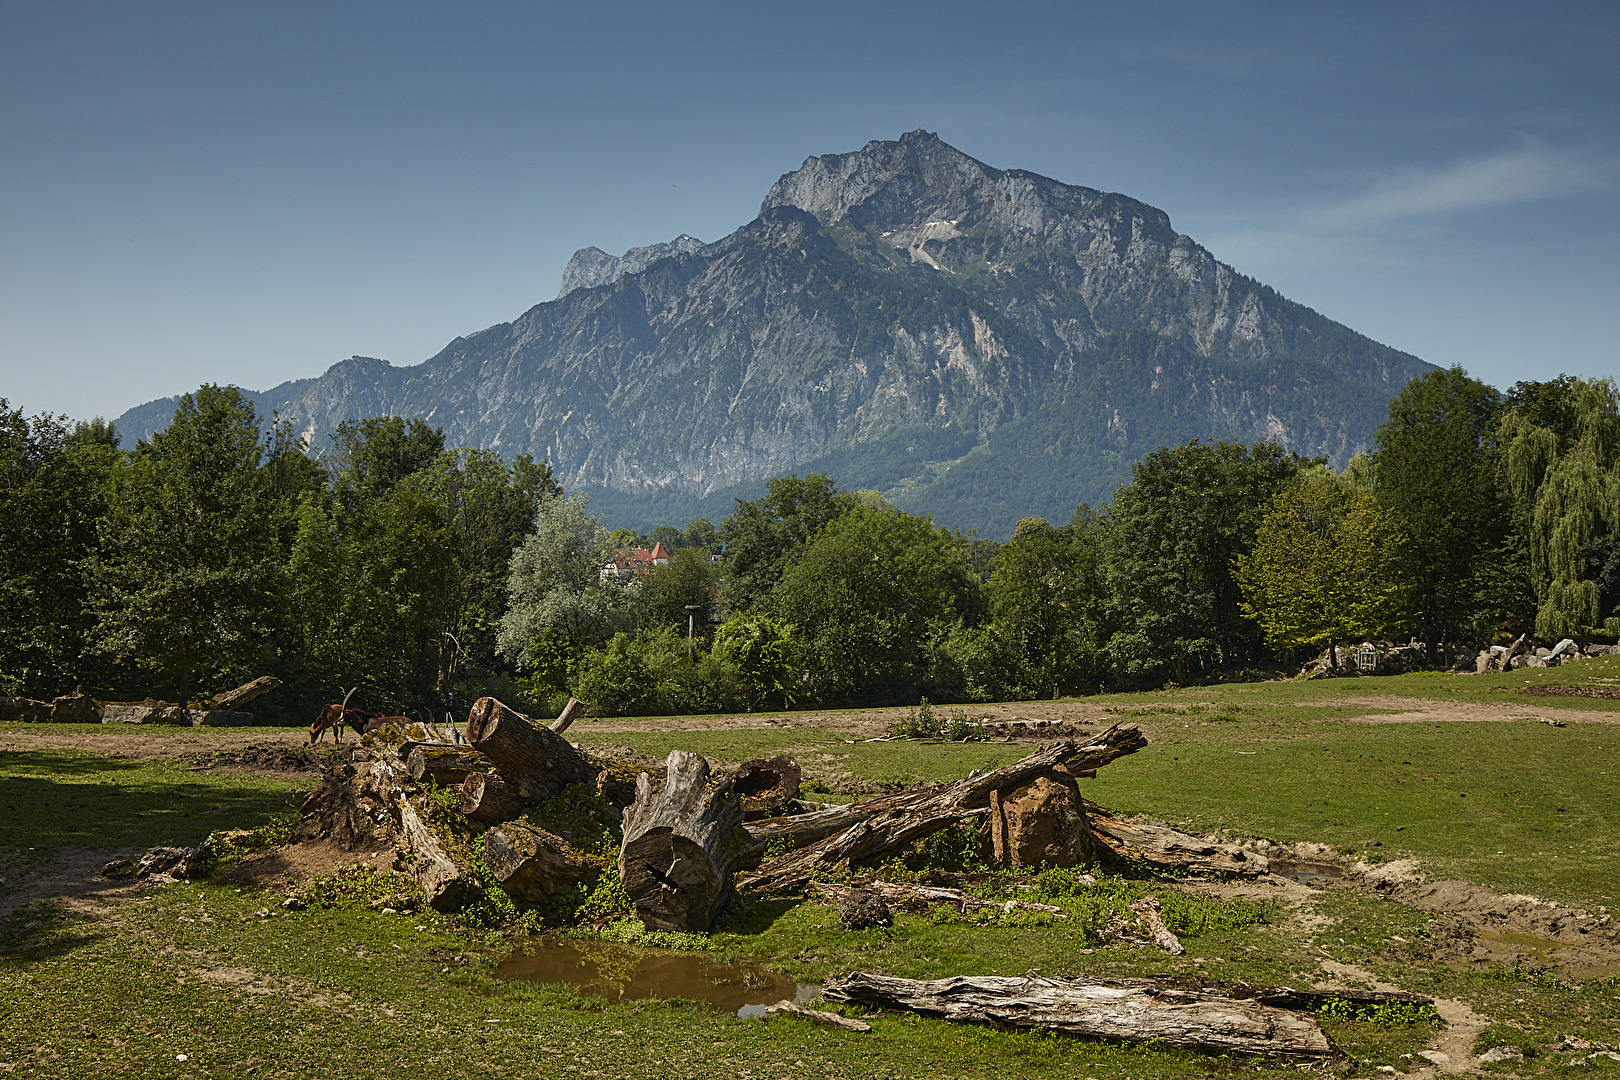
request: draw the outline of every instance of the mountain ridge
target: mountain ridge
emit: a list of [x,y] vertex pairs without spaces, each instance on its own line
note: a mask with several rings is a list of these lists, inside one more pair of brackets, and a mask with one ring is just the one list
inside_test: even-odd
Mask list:
[[1191,437],[1273,440],[1339,464],[1369,442],[1391,396],[1430,364],[1364,337],[1238,272],[1173,228],[1168,214],[1131,198],[981,163],[924,131],[843,154],[814,156],[773,184],[755,219],[707,246],[687,236],[615,257],[585,248],[570,261],[560,297],[450,344],[423,364],[401,368],[361,356],[253,397],[263,413],[275,409],[318,441],[341,420],[389,412],[444,425],[448,442],[546,458],[567,488],[588,490],[609,520],[645,527],[725,506],[784,472],[829,471],[844,486],[878,488],[907,509],[931,510],[942,523],[1001,535],[1026,514],[1065,519],[1078,502],[1105,499],[1143,453]]

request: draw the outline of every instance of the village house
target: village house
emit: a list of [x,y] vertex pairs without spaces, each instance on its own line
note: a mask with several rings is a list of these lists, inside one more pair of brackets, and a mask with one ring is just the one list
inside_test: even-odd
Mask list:
[[654,569],[668,565],[670,556],[662,542],[657,542],[650,551],[643,547],[616,550],[600,571],[601,582],[626,584],[650,574]]

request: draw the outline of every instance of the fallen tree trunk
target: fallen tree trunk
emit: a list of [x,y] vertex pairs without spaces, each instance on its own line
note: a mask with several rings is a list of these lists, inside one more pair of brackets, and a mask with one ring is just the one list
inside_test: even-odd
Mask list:
[[218,694],[205,703],[206,709],[224,711],[239,711],[241,706],[283,685],[282,680],[276,677],[267,675],[255,679],[234,689]]
[[527,789],[531,788],[548,795],[556,795],[569,784],[595,780],[602,770],[599,764],[554,732],[509,709],[493,697],[483,697],[476,701],[469,712],[465,734],[473,747],[497,766],[508,783]]
[[699,755],[677,750],[668,755],[664,783],[656,788],[647,772],[638,777],[636,799],[625,813],[618,869],[622,885],[647,929],[678,931],[707,931],[729,895],[732,883],[732,868],[747,836],[741,832],[742,800],[732,791],[729,777],[712,783],[708,762]]
[[[755,840],[743,854],[742,865],[762,856],[766,846],[821,832],[821,836],[803,847],[764,862],[742,887],[766,890],[797,890],[814,877],[877,862],[911,843],[959,821],[989,813],[992,794],[1016,789],[1045,773],[1091,770],[1139,749],[1147,743],[1136,724],[1114,726],[1084,745],[1074,740],[1062,742],[1000,769],[949,784],[921,788],[839,810],[825,811],[803,817],[817,820],[796,827],[793,819],[772,819],[749,831]],[[850,822],[834,834],[823,832],[837,822]]]
[[1119,858],[1184,869],[1201,874],[1259,876],[1269,872],[1269,861],[1265,856],[1245,850],[1237,845],[1214,842],[1164,826],[1129,823],[1115,818],[1110,810],[1082,799],[1093,841]]
[[833,1013],[805,1008],[790,1000],[785,999],[767,1007],[765,1014],[767,1019],[782,1015],[794,1015],[812,1022],[855,1032],[871,1032],[871,1026],[863,1021],[847,1018]]
[[1207,991],[1133,985],[1123,980],[972,976],[923,981],[857,972],[828,982],[822,992],[827,999],[877,1007],[909,1009],[954,1020],[1020,1028],[1043,1028],[1078,1036],[1128,1042],[1158,1041],[1168,1045],[1220,1053],[1243,1053],[1317,1059],[1337,1052],[1314,1018],[1278,1008]]
[[593,884],[597,876],[603,872],[600,864],[576,853],[559,837],[529,825],[514,821],[495,826],[484,834],[484,861],[502,888],[514,897],[532,905],[540,905],[552,898],[559,889],[575,885]]
[[522,815],[531,803],[521,792],[493,773],[471,772],[462,780],[458,808],[471,820],[488,823],[496,823],[514,820]]

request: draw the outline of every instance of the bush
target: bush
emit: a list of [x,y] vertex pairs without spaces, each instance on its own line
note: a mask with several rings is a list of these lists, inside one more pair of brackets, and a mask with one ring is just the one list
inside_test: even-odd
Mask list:
[[688,660],[686,639],[669,627],[646,628],[633,637],[622,632],[614,635],[602,649],[590,649],[580,661],[576,696],[590,703],[593,714],[606,716],[663,715],[740,711],[747,706],[748,695],[735,666],[710,653]]

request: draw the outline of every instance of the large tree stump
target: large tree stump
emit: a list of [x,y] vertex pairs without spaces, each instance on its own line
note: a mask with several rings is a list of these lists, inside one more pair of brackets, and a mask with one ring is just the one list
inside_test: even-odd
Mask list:
[[827,999],[878,1007],[909,1009],[955,1020],[1019,1028],[1042,1028],[1079,1036],[1127,1042],[1157,1041],[1168,1045],[1221,1053],[1243,1053],[1317,1059],[1337,1052],[1313,1017],[1208,991],[1146,985],[1137,980],[970,976],[923,981],[857,972],[828,982],[822,993]]
[[672,931],[707,931],[730,894],[734,862],[748,838],[741,828],[743,814],[742,801],[731,788],[730,778],[712,779],[708,762],[699,755],[677,750],[667,756],[665,782],[656,789],[647,773],[639,776],[635,801],[625,813],[618,867],[621,881],[644,925],[650,929]]
[[554,732],[509,709],[493,697],[482,697],[470,709],[465,735],[476,750],[495,763],[508,783],[554,795],[570,784],[594,780],[602,770],[599,764]]
[[548,901],[561,889],[576,885],[589,885],[603,871],[600,864],[575,852],[559,837],[524,823],[514,821],[494,826],[484,834],[484,861],[502,887],[515,898],[531,905],[540,905]]

